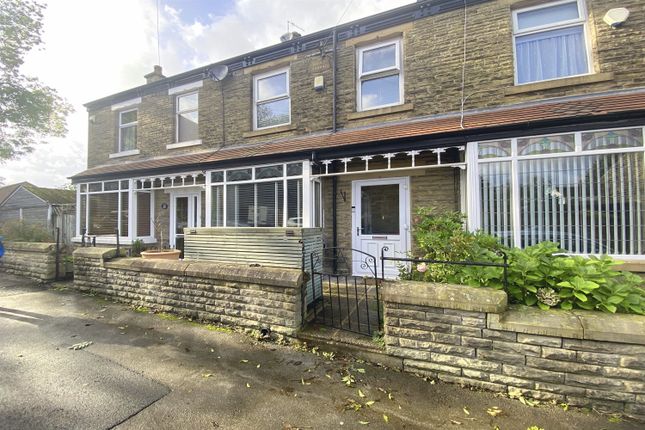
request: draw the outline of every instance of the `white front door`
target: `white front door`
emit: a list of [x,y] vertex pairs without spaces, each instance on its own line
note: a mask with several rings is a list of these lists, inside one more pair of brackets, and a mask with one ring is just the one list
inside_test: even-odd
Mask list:
[[[410,217],[409,202],[409,177],[352,181],[352,245],[354,249],[359,250],[376,258],[377,271],[380,277],[382,268],[380,257],[382,248],[387,247],[386,256],[405,257],[409,249],[409,221]],[[353,274],[357,276],[373,276],[373,267],[365,264],[366,255],[353,251]],[[385,277],[395,279],[398,275],[398,269],[395,262],[385,262]]]
[[184,228],[192,228],[201,226],[201,196],[199,192],[193,192],[191,193],[172,193],[170,196],[171,205],[170,216],[170,234],[169,241],[171,247],[183,250],[184,240]]

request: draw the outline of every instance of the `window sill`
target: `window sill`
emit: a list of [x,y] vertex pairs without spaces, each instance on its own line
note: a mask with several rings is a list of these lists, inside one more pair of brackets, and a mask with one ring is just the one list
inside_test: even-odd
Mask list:
[[124,157],[138,155],[140,154],[140,151],[137,149],[133,150],[125,151],[109,154],[109,159]]
[[296,130],[298,125],[292,124],[287,124],[289,125],[278,126],[270,128],[246,132],[242,133],[244,138],[248,138],[273,134],[279,133]]
[[405,104],[363,111],[350,113],[348,116],[348,120],[354,120],[372,117],[391,114],[403,112],[410,111],[414,109],[414,103],[407,103]]
[[166,145],[166,149],[175,149],[201,145],[203,140],[199,139],[195,140],[180,142],[175,143]]
[[520,94],[539,91],[557,88],[588,84],[614,80],[614,72],[608,72],[606,73],[600,73],[575,77],[552,80],[526,84],[518,85],[514,87],[506,89],[505,96]]

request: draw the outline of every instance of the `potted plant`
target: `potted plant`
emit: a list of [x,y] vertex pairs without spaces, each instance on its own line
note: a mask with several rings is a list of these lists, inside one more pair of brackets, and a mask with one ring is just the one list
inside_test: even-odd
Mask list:
[[163,238],[164,237],[163,230],[163,224],[161,218],[161,214],[158,214],[153,221],[154,230],[157,238],[158,238],[158,244],[157,249],[151,250],[141,251],[141,257],[145,259],[157,259],[174,260],[178,260],[181,254],[181,250],[175,249],[164,249],[163,246],[164,243]]

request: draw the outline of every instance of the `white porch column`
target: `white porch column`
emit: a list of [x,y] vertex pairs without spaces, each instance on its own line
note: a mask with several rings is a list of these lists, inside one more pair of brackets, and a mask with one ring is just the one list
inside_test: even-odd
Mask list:
[[307,228],[312,227],[313,221],[312,217],[313,211],[313,187],[311,175],[312,170],[310,160],[303,161],[303,176],[302,180],[303,186],[303,202],[302,206],[303,214],[302,213],[303,219],[302,227]]
[[205,203],[204,201],[205,207],[205,220],[203,220],[202,225],[206,227],[211,227],[212,209],[212,198],[211,177],[211,173],[209,172],[204,173],[205,179]]
[[477,143],[470,142],[467,144],[466,155],[466,161],[467,165],[466,169],[467,181],[466,189],[467,193],[467,216],[468,230],[473,232],[479,230],[481,227],[480,223],[481,217],[481,208],[479,188],[478,150]]
[[[80,236],[81,232],[80,230],[81,220],[81,194],[80,192],[81,184],[77,184],[76,187],[76,205],[75,212],[76,210],[75,227],[75,232],[76,232],[75,236]],[[85,216],[85,214],[82,215]],[[87,211],[87,206],[86,209]]]
[[[129,219],[128,226],[127,236],[130,241],[136,239],[136,226],[138,221],[137,216],[138,212],[137,209],[136,188],[135,190],[136,181],[132,179],[128,179],[128,221]],[[123,232],[119,233],[123,236]]]

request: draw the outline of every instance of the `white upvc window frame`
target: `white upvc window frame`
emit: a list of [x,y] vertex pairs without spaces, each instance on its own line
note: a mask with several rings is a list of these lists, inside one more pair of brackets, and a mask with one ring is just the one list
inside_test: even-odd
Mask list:
[[[113,193],[118,194],[117,202],[117,226],[121,227],[122,221],[122,205],[121,194],[127,193],[128,197],[128,227],[127,231],[119,230],[119,239],[120,243],[127,245],[131,244],[134,240],[139,239],[148,244],[155,243],[154,229],[155,193],[151,190],[138,190],[135,188],[136,184],[136,180],[122,178],[110,180],[89,182],[76,184],[77,199],[76,202],[76,236],[71,240],[74,242],[81,242],[81,216],[85,220],[86,232],[85,234],[90,237],[95,237],[98,244],[116,244],[116,236],[112,234],[108,235],[96,235],[89,231],[89,216],[90,210],[89,199],[93,195],[97,195]],[[136,196],[138,192],[143,192],[150,193],[150,236],[136,236],[137,216],[138,212]],[[115,190],[105,190],[105,182],[119,182],[119,187]],[[101,184],[101,191],[90,191],[90,184]],[[85,213],[81,213],[81,199],[82,195],[86,198]],[[129,182],[127,188],[122,185],[125,181]],[[85,191],[81,191],[84,186]]]
[[[592,51],[591,39],[589,35],[588,16],[585,0],[560,0],[529,7],[521,8],[512,11],[513,35],[513,44],[514,84],[517,86],[546,82],[594,74],[594,69]],[[519,37],[549,31],[573,27],[583,25],[583,36],[585,40],[584,46],[585,46],[587,62],[587,72],[575,75],[571,75],[522,83],[518,82],[517,54],[516,49],[516,38]],[[518,20],[518,14],[522,13],[573,2],[577,4],[579,17],[576,19],[557,22],[559,23],[538,26],[520,30]]]
[[[198,124],[198,132],[196,138],[185,141],[179,141],[180,129],[180,123],[179,119],[181,114],[196,112],[199,116],[199,91],[197,90],[175,94],[175,144],[171,144],[171,148],[180,147],[178,144],[188,144],[185,146],[190,146],[200,144],[201,142],[199,139],[199,121]],[[180,98],[192,95],[197,96],[197,107],[193,109],[180,110],[179,103]]]
[[[481,198],[479,181],[480,165],[488,163],[510,162],[511,188],[511,225],[513,236],[513,246],[521,247],[521,227],[519,171],[519,161],[565,158],[598,155],[633,153],[642,153],[645,163],[645,126],[636,125],[614,128],[588,129],[571,132],[565,132],[536,135],[527,134],[518,137],[468,142],[466,155],[467,165],[467,224],[470,231],[475,232],[481,229]],[[627,129],[641,129],[643,146],[639,146],[619,148],[584,150],[582,146],[582,137],[584,133],[619,131]],[[559,136],[569,134],[574,135],[575,149],[568,152],[550,153],[531,155],[518,155],[518,140],[525,138],[535,138]],[[511,142],[511,156],[478,159],[478,145],[490,142],[497,142],[507,140]],[[612,256],[621,259],[645,261],[645,255],[629,254],[609,254]],[[570,254],[587,256],[593,254],[577,253]]]
[[[311,176],[311,161],[295,161],[279,163],[272,163],[237,167],[225,169],[214,169],[205,172],[206,176],[206,194],[205,227],[217,227],[212,225],[211,221],[212,217],[212,207],[213,197],[212,192],[214,186],[222,186],[222,200],[223,204],[222,223],[221,228],[232,227],[227,225],[228,221],[227,208],[227,201],[228,185],[245,184],[250,184],[283,181],[282,221],[280,226],[267,228],[288,228],[293,227],[288,225],[288,180],[301,180],[301,190],[299,194],[302,220],[301,224],[298,228],[309,228],[313,227],[313,215],[314,205],[312,201],[313,197],[313,180]],[[274,166],[277,165],[283,165],[283,175],[270,178],[256,179],[256,170],[263,167]],[[251,179],[238,181],[229,181],[227,178],[227,172],[233,170],[240,170],[243,169],[251,169]],[[302,163],[302,174],[287,176],[287,166],[291,164],[299,164]],[[215,182],[211,181],[211,174],[217,172],[223,172],[223,181]]]
[[[118,153],[128,153],[132,152],[137,151],[138,141],[138,130],[136,130],[138,127],[138,108],[134,108],[130,109],[125,109],[118,112]],[[122,130],[130,127],[135,127],[136,132],[135,147],[132,149],[124,150],[122,146]],[[137,120],[132,122],[127,123],[123,123],[122,120],[123,115],[132,112],[137,111]]]
[[[356,104],[358,112],[366,111],[400,105],[404,103],[404,77],[401,58],[402,58],[402,38],[395,38],[374,44],[362,46],[357,49],[356,93]],[[385,77],[399,75],[399,100],[398,102],[379,105],[367,108],[363,108],[362,103],[362,82],[371,80],[374,76],[387,72],[392,73],[380,77]],[[394,66],[387,67],[363,73],[363,56],[364,52],[369,51],[388,46],[395,45],[395,62]]]
[[[290,125],[292,120],[290,86],[290,68],[287,67],[282,68],[259,74],[253,76],[253,130],[264,130],[287,125]],[[278,101],[287,99],[289,106],[289,118],[286,122],[263,127],[258,127],[257,119],[257,108],[259,104]],[[259,99],[258,81],[285,73],[286,75],[286,93],[281,94],[276,96],[264,99]]]

